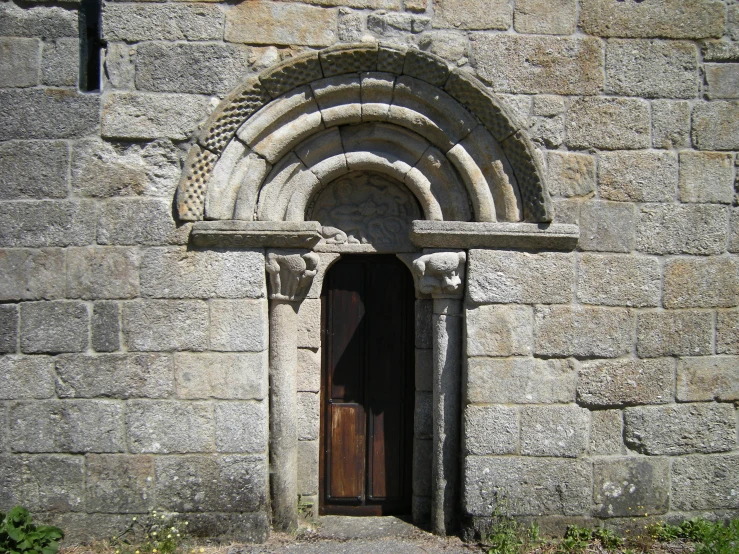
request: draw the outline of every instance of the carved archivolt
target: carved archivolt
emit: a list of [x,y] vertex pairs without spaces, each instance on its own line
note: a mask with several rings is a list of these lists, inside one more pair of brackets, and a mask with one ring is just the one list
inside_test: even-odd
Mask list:
[[176,201],[181,220],[305,221],[309,207],[327,185],[348,174],[362,171],[385,175],[404,185],[419,203],[423,219],[439,221],[551,221],[552,216],[543,175],[535,150],[515,119],[475,78],[448,66],[440,58],[414,50],[403,50],[393,45],[343,45],[294,58],[246,82],[223,101],[207,121],[197,143],[190,151]]

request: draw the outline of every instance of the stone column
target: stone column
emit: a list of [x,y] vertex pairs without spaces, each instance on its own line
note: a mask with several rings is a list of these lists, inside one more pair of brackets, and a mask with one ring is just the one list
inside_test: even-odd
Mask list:
[[466,256],[464,252],[435,252],[418,257],[413,263],[418,290],[433,297],[433,430],[431,521],[434,532],[442,536],[455,531],[459,509],[459,480],[461,385],[461,349],[462,335],[461,304]]
[[297,411],[297,311],[308,290],[317,271],[319,259],[315,253],[288,251],[268,252],[266,269],[269,274],[270,292],[270,340],[269,368],[270,376],[270,476],[273,523],[277,529],[290,530],[297,528],[298,504],[297,479],[297,450],[298,446]]

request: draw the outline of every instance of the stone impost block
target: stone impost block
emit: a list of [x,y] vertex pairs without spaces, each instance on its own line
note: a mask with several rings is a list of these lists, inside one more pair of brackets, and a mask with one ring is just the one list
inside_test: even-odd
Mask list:
[[[316,351],[311,349],[299,348],[297,355],[297,361],[298,365],[297,374],[298,392],[319,392],[321,384],[321,350]],[[418,363],[419,355],[417,349],[416,354],[416,363]]]
[[68,145],[62,141],[8,141],[0,144],[0,193],[4,200],[21,199],[64,198],[68,193],[69,151]]
[[39,39],[34,38],[0,37],[0,84],[1,88],[30,87],[39,85],[39,61],[40,43]]
[[0,305],[0,353],[15,353],[18,348],[18,309],[16,305]]
[[647,101],[639,99],[594,97],[596,98],[581,98],[571,104],[567,114],[566,129],[566,145],[575,148],[597,148],[606,150],[635,149],[648,148],[650,141],[649,106]]
[[0,246],[18,246],[39,247],[81,245],[93,244],[95,240],[96,207],[91,201],[48,200],[35,202],[5,202],[0,205]]
[[47,39],[53,39],[63,37],[79,38],[77,11],[56,7],[36,6],[29,9],[20,7],[10,3],[4,3],[0,8],[0,36],[19,37],[43,37]]
[[492,457],[468,456],[464,462],[462,483],[463,491],[462,510],[470,515],[489,516],[500,503],[500,508],[505,508],[509,515],[580,515],[590,510],[592,499],[592,465],[585,460],[541,459],[522,457]]
[[178,397],[191,399],[195,398],[248,399],[263,399],[267,391],[267,352],[262,353],[175,353],[175,372]]
[[305,441],[315,441],[319,439],[320,411],[320,395],[312,392],[299,392],[297,396],[297,416],[298,440]]
[[155,472],[153,456],[143,455],[95,454],[87,456],[85,460],[86,492],[87,510],[92,512],[137,513],[148,512],[157,505],[154,495]]
[[580,217],[581,233],[579,245],[584,250],[615,252],[630,252],[634,246],[634,234],[635,208],[633,204],[629,203],[598,201],[593,200],[582,204],[580,211]]
[[726,356],[712,356],[710,357],[686,357],[678,360],[677,371],[677,400],[684,402],[694,402],[718,400],[723,402],[739,400],[739,374],[737,370],[738,358]]
[[277,3],[259,0],[235,6],[227,12],[225,32],[225,40],[231,42],[265,44],[319,46],[328,46],[337,41],[338,10],[291,3]]
[[4,508],[22,505],[35,513],[51,511],[62,513],[84,509],[84,457],[80,456],[38,455],[32,456],[4,455],[0,454],[0,503]]
[[598,161],[598,189],[600,197],[604,199],[627,202],[631,201],[640,202],[670,202],[676,200],[676,186],[678,182],[678,163],[677,156],[671,152],[649,151],[618,151],[600,153]]
[[617,95],[628,96],[637,96],[649,98],[695,98],[699,90],[697,48],[693,43],[680,41],[611,39],[607,42],[606,71],[606,92]]
[[54,381],[53,358],[46,356],[16,357],[3,355],[0,359],[0,400],[28,399],[33,398],[50,398],[54,396]]
[[550,194],[567,197],[589,195],[595,191],[596,174],[594,157],[586,154],[553,151],[548,153],[548,186]]
[[733,99],[739,97],[739,64],[735,63],[724,63],[720,64],[706,64],[704,68],[708,87],[708,97],[711,99]]
[[578,271],[577,297],[582,303],[598,305],[640,307],[659,306],[661,297],[661,270],[658,260],[652,257],[614,254],[593,254],[585,253],[580,256]]
[[209,403],[154,400],[133,400],[127,403],[126,426],[129,451],[135,453],[155,453],[159,454],[197,452],[215,452],[215,439],[213,406]]
[[695,453],[725,452],[736,448],[737,441],[735,409],[732,404],[698,403],[626,408],[624,412],[624,440],[628,447],[642,454],[655,455],[677,455]]
[[640,357],[654,357],[679,355],[688,356],[712,354],[713,325],[713,317],[712,313],[686,310],[674,311],[650,311],[639,312],[637,316],[637,352]]
[[262,298],[265,294],[264,257],[262,251],[236,250],[204,250],[188,251],[180,246],[172,248],[152,248],[147,250],[142,259],[140,276],[142,296],[158,298],[212,298],[216,297],[237,298]]
[[21,139],[47,139],[84,137],[96,133],[98,128],[100,103],[98,95],[81,94],[74,90],[45,88],[41,89],[16,90],[9,89],[0,91],[0,118],[5,123],[0,130],[0,140]]
[[210,349],[221,351],[237,351],[260,352],[267,349],[267,302],[263,300],[219,299],[209,301],[210,317]]
[[594,465],[594,494],[593,499],[596,505],[596,514],[601,517],[633,517],[642,513],[661,514],[668,512],[670,493],[670,460],[665,458],[650,459],[630,458],[618,458],[609,460],[595,460]]
[[300,496],[317,495],[319,491],[319,475],[320,471],[319,466],[319,441],[300,441],[298,444],[298,491]]
[[47,302],[30,302],[21,304],[20,344],[23,353],[44,353],[77,352],[85,350],[88,346],[89,311],[86,305],[80,302],[54,301]]
[[698,103],[694,108],[692,114],[692,137],[694,146],[701,150],[739,150],[739,101],[714,101]]
[[80,61],[79,56],[79,38],[61,38],[52,42],[46,41],[43,45],[41,61],[41,79],[43,84],[49,86],[72,87],[78,85]]
[[521,0],[516,2],[514,16],[514,27],[517,32],[531,34],[544,34],[567,35],[574,33],[577,22],[577,0],[556,0],[552,1],[532,0]]
[[718,508],[739,509],[739,473],[735,470],[739,463],[739,455],[735,455],[699,456],[687,456],[674,459],[672,467],[672,501],[674,509],[689,511],[702,510],[714,510]]
[[266,452],[268,441],[268,403],[264,401],[247,401],[245,402],[231,402],[217,403],[214,408],[215,414],[216,447],[218,452],[249,453],[259,453]]
[[716,330],[716,352],[720,354],[739,354],[739,311],[735,310],[720,310],[717,315]]
[[636,228],[636,247],[639,251],[656,254],[695,254],[700,255],[719,254],[725,251],[727,241],[728,219],[729,215],[727,207],[707,204],[683,205],[669,204],[643,204],[637,215]]
[[574,255],[564,253],[542,253],[534,254],[522,252],[483,250],[470,250],[468,266],[468,280],[467,293],[470,301],[484,303],[560,303],[569,302],[573,295],[574,271]]
[[626,309],[571,306],[541,306],[534,309],[534,323],[535,353],[547,356],[618,357],[630,353],[632,348],[634,322],[633,317]]
[[583,362],[579,371],[577,391],[578,404],[599,407],[611,407],[638,404],[662,404],[674,401],[674,384],[675,364],[671,358],[636,360],[625,359],[615,360],[597,360]]
[[495,358],[470,358],[467,363],[467,382],[465,383],[467,399],[471,402],[508,404],[513,403],[527,404],[568,403],[574,402],[577,376],[576,369],[570,361],[558,359],[510,358],[505,359]]
[[519,416],[518,409],[500,406],[467,406],[464,413],[463,427],[464,431],[464,449],[466,454],[479,455],[502,454],[512,454],[518,450],[519,434]]
[[729,153],[684,151],[680,155],[680,177],[679,181],[680,201],[685,202],[720,203],[729,204],[733,201],[734,193],[734,164],[733,155]]
[[512,20],[512,10],[510,4],[504,0],[494,0],[485,4],[481,4],[472,0],[434,0],[434,16],[432,23],[434,28],[446,28],[480,30],[496,29],[503,30],[511,28]]
[[621,454],[625,453],[622,436],[623,436],[623,419],[621,410],[598,410],[590,412],[590,434],[589,453],[593,455],[608,455]]
[[656,0],[646,3],[623,3],[610,0],[589,0],[583,3],[580,15],[580,24],[585,33],[606,37],[640,37],[695,38],[719,37],[723,35],[725,12],[720,0]]
[[181,43],[148,42],[139,45],[136,52],[136,74],[135,79],[136,89],[144,91],[189,93],[196,94],[216,94],[223,95],[240,83],[249,71],[251,49],[245,46],[216,43],[201,44],[195,43]]
[[112,352],[118,350],[120,346],[121,319],[120,314],[120,305],[115,302],[100,301],[93,304],[93,312],[91,324],[91,340],[93,349],[98,352]]
[[178,512],[253,512],[266,509],[268,481],[267,457],[258,455],[192,456],[157,457],[155,461],[156,483],[156,498],[162,509]]
[[122,304],[122,324],[125,343],[130,351],[205,350],[208,338],[208,308],[205,302],[193,300],[174,301],[162,300],[138,300]]
[[690,105],[687,101],[655,100],[651,102],[652,114],[652,147],[668,149],[689,147],[690,143]]
[[495,91],[520,94],[534,94],[545,93],[565,95],[596,95],[603,90],[603,74],[604,52],[600,39],[590,37],[567,38],[502,34],[474,36],[473,47],[477,70],[481,78],[489,82]]
[[533,339],[533,313],[531,307],[516,305],[481,305],[467,310],[465,315],[467,356],[494,356],[531,355]]
[[588,410],[575,406],[554,406],[538,407],[526,407],[521,409],[521,455],[537,456],[577,457],[585,452],[588,440],[589,418]]
[[676,258],[669,260],[665,263],[664,275],[664,308],[717,307],[733,307],[739,305],[739,263],[734,258],[718,257],[694,257],[692,258]]
[[102,15],[102,38],[108,41],[132,42],[161,40],[176,41],[180,40],[188,41],[221,40],[223,36],[224,20],[223,10],[220,6],[201,4],[174,4],[162,6],[158,4],[135,3],[107,3],[104,7]]
[[0,253],[0,274],[4,276],[0,283],[0,300],[23,300],[54,299],[63,298],[65,291],[65,269],[64,251],[60,249],[2,249]]
[[165,398],[171,396],[174,390],[173,367],[172,357],[166,354],[143,353],[141,354],[107,354],[96,356],[77,354],[64,355],[56,357],[56,393],[61,398],[86,398],[107,397],[124,399],[141,397],[148,398]]
[[9,444],[12,452],[62,452],[69,453],[92,452],[121,452],[125,450],[123,406],[119,403],[107,400],[50,400],[42,402],[34,401],[25,401],[12,404],[10,408],[10,433]]
[[177,228],[172,217],[171,201],[160,199],[121,199],[119,200],[109,200],[102,206],[100,215],[97,225],[97,240],[99,244],[112,245],[158,245],[183,244],[187,243],[189,229],[188,225]]
[[95,299],[118,298],[132,298],[138,296],[139,290],[139,256],[137,251],[131,248],[121,247],[86,247],[67,249],[67,298]]

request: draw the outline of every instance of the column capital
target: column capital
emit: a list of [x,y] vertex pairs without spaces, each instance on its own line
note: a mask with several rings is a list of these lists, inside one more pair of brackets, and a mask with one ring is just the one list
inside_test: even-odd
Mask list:
[[422,255],[411,262],[418,292],[429,294],[434,298],[461,298],[464,290],[464,278],[466,255],[464,251],[439,251]]
[[268,252],[266,263],[266,270],[269,274],[270,285],[269,290],[269,298],[274,299],[301,302],[307,294],[313,279],[317,272],[319,261],[318,255],[312,252],[302,251],[281,250]]

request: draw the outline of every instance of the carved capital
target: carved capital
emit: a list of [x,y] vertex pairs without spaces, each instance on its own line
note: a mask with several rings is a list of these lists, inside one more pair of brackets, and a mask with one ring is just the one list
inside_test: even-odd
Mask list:
[[312,252],[302,253],[286,253],[270,252],[267,258],[266,269],[269,274],[270,282],[270,289],[269,298],[274,299],[300,302],[304,299],[316,274],[319,263],[319,256]]
[[430,294],[435,298],[457,298],[461,297],[463,290],[464,273],[466,258],[465,252],[435,252],[421,256],[413,261],[413,271],[418,289],[422,293]]

